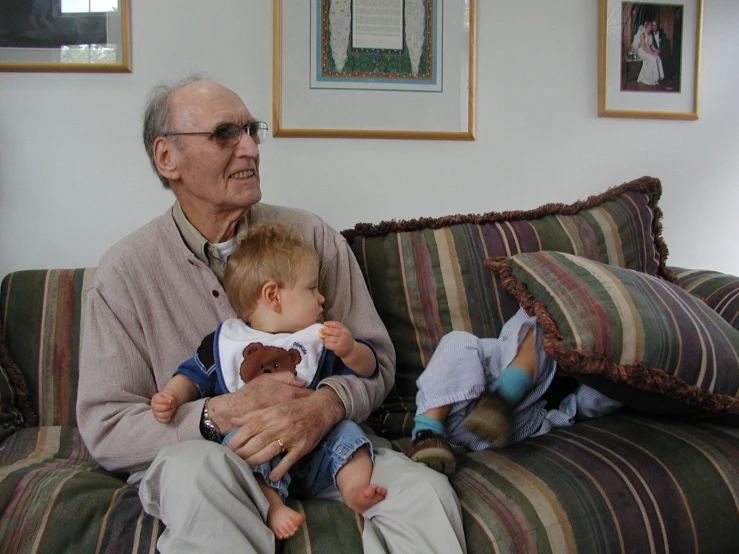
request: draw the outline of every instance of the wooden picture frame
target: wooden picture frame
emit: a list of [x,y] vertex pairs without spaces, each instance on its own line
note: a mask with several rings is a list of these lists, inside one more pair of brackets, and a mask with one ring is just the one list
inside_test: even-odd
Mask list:
[[130,34],[130,0],[8,0],[0,5],[0,71],[29,72],[131,72]]
[[700,57],[702,24],[702,0],[657,0],[653,3],[616,0],[599,0],[598,117],[609,117],[694,120],[698,119]]
[[[457,2],[450,0],[393,0],[378,8],[377,3],[365,0],[312,0],[296,3],[274,0],[273,99],[273,133],[275,137],[324,137],[458,140],[474,140],[475,110],[475,54],[476,0]],[[381,17],[373,17],[378,9],[386,10]],[[371,25],[380,20],[385,27]]]

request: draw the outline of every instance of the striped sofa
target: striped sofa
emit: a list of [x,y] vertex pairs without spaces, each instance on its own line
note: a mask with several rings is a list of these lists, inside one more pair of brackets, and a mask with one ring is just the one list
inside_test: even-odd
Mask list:
[[[510,553],[725,553],[739,551],[739,429],[701,421],[681,421],[624,410],[614,415],[579,423],[506,448],[460,455],[451,482],[461,502],[469,552]],[[5,276],[0,293],[0,320],[5,330],[6,351],[23,373],[38,421],[11,434],[0,445],[0,552],[26,553],[153,552],[163,524],[143,512],[135,489],[125,484],[125,476],[108,473],[93,460],[77,432],[75,414],[78,351],[82,305],[94,268],[83,269],[18,271]],[[300,532],[282,545],[282,552],[361,552],[362,519],[341,504],[320,500],[289,500],[292,506],[308,516]],[[672,268],[673,278],[705,300],[737,328],[739,324],[739,279],[721,273]],[[412,373],[399,355],[399,388],[373,423],[399,449],[407,448],[412,399],[403,389]],[[370,271],[367,244],[346,233],[365,271]],[[400,331],[387,324],[395,341]],[[458,262],[470,253],[456,252]],[[455,241],[457,250],[470,241]],[[464,286],[455,293],[465,296]],[[413,294],[424,293],[419,285]]]

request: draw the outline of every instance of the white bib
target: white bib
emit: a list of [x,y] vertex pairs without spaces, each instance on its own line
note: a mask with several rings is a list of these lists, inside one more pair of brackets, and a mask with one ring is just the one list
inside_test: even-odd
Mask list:
[[248,326],[243,320],[236,318],[230,318],[223,323],[218,338],[218,350],[222,373],[225,384],[230,392],[234,392],[244,385],[240,375],[240,368],[244,358],[243,352],[248,345],[258,342],[264,346],[277,347],[289,352],[292,348],[298,351],[292,354],[300,360],[295,367],[298,377],[310,384],[315,376],[324,347],[323,340],[318,337],[318,330],[324,326],[317,323],[296,333],[285,333],[273,334],[256,330]]

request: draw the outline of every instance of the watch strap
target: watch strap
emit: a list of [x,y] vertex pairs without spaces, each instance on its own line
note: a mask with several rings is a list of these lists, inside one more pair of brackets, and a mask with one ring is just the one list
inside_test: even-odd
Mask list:
[[199,429],[202,436],[207,440],[214,442],[220,443],[223,438],[217,426],[210,417],[208,405],[210,398],[207,398],[204,403],[200,421],[200,427]]

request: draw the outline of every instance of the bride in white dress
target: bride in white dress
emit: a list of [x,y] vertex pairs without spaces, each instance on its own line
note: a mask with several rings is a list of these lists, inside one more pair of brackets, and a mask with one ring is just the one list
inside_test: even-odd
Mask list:
[[659,55],[659,51],[653,45],[652,26],[652,22],[647,22],[639,26],[632,43],[632,48],[643,62],[637,81],[650,86],[658,84],[664,77],[662,61]]

